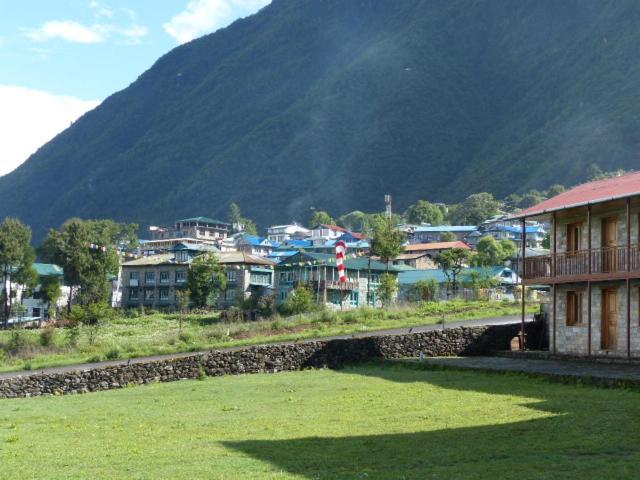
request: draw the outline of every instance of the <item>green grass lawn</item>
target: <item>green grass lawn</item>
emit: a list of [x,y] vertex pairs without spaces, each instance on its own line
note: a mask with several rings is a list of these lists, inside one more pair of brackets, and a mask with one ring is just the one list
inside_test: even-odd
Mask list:
[[569,479],[636,478],[640,455],[640,392],[600,389],[584,385],[563,385],[520,376],[444,370],[424,370],[417,366],[373,364],[336,371],[328,370],[212,378],[124,389],[85,395],[0,401],[0,478],[255,479]]
[[[385,310],[362,309],[343,313],[325,312],[286,319],[278,318],[266,321],[231,323],[220,322],[217,314],[183,316],[183,327],[179,330],[179,315],[158,313],[131,317],[119,316],[100,327],[91,342],[91,330],[85,327],[77,328],[77,337],[73,336],[74,330],[66,328],[51,330],[44,334],[39,330],[0,331],[0,371],[27,370],[80,363],[227,347],[319,337],[437,323],[444,317],[448,321],[517,314],[521,306],[513,303],[453,301],[440,303],[430,303],[417,308],[396,308]],[[536,310],[538,306],[530,305],[530,311]]]

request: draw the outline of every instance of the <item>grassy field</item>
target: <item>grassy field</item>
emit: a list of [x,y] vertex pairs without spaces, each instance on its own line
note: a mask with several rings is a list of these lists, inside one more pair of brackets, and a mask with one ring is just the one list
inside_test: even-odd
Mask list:
[[432,371],[409,366],[372,364],[333,372],[329,370],[216,378],[130,388],[87,395],[0,401],[0,478],[257,479],[566,479],[636,478],[640,455],[640,392],[598,389],[590,386],[554,384],[521,376],[452,371]]
[[[418,308],[396,308],[388,310],[362,309],[343,313],[325,312],[286,319],[278,318],[267,321],[228,323],[220,321],[218,315],[183,315],[183,325],[180,331],[179,315],[159,313],[132,317],[120,316],[102,325],[96,332],[87,327],[31,330],[0,331],[0,371],[27,370],[81,363],[181,352],[301,339],[437,323],[444,317],[449,321],[517,314],[521,306],[511,303],[453,301],[440,303],[430,303]],[[531,312],[538,307],[531,305]]]

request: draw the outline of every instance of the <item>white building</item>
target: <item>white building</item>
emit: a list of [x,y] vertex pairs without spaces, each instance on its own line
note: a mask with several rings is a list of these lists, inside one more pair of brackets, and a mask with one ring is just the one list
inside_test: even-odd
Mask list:
[[310,237],[312,231],[294,222],[293,224],[271,226],[267,230],[267,237],[270,242],[282,243],[288,240],[302,240]]

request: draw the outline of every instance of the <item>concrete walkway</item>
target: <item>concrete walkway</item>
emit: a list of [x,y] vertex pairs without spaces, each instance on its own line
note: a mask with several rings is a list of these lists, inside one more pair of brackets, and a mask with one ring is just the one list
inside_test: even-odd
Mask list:
[[[81,371],[113,366],[152,361],[159,361],[207,353],[208,351],[178,353],[134,358],[126,360],[119,360],[91,363],[77,364],[65,366],[26,371],[25,370],[12,372],[0,373],[0,380],[22,376],[28,376],[38,374],[64,373],[74,371]],[[444,329],[442,324],[429,325],[372,331],[318,338],[302,339],[298,342],[325,341],[337,339],[357,338],[425,332]],[[472,327],[498,325],[520,322],[520,316],[507,316],[505,317],[495,317],[473,320],[445,322],[444,328]],[[215,349],[221,351],[232,351],[246,348],[251,345],[246,346]],[[271,344],[289,344],[297,342],[274,342]]]
[[499,357],[448,357],[428,358],[423,361],[428,365],[460,369],[506,372],[517,372],[534,375],[542,375],[560,380],[577,381],[584,380],[592,383],[609,386],[622,385],[640,387],[640,366],[636,364],[614,364],[558,360],[542,360],[526,358],[515,358]]

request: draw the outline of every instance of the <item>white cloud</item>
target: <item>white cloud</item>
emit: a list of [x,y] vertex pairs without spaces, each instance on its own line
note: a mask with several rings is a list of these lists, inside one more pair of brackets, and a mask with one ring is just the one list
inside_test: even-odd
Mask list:
[[[102,43],[112,36],[118,36],[124,38],[127,43],[134,44],[139,43],[142,38],[149,34],[149,28],[139,25],[133,21],[129,26],[121,26],[113,22],[107,23],[94,23],[90,25],[84,25],[72,20],[52,20],[46,22],[38,28],[32,29],[23,29],[24,34],[34,42],[45,42],[54,39],[61,39],[69,42],[89,44],[94,43]],[[96,2],[91,2],[90,7],[98,12],[95,16],[108,16],[102,13],[103,8]]]
[[79,43],[99,43],[103,42],[105,38],[103,28],[99,25],[85,26],[77,22],[69,20],[54,20],[46,22],[39,28],[26,31],[26,36],[32,40],[38,42],[42,42],[57,38],[70,42]]
[[240,16],[254,12],[258,9],[270,3],[271,0],[190,0],[183,11],[172,18],[162,26],[166,32],[180,43],[185,43],[204,34],[209,33],[227,25]]
[[61,96],[42,91],[17,86],[0,84],[0,135],[0,144],[2,148],[0,155],[0,175],[8,173],[17,167],[41,146],[66,128],[82,114],[98,105],[99,101],[91,100],[83,100],[69,96]]

